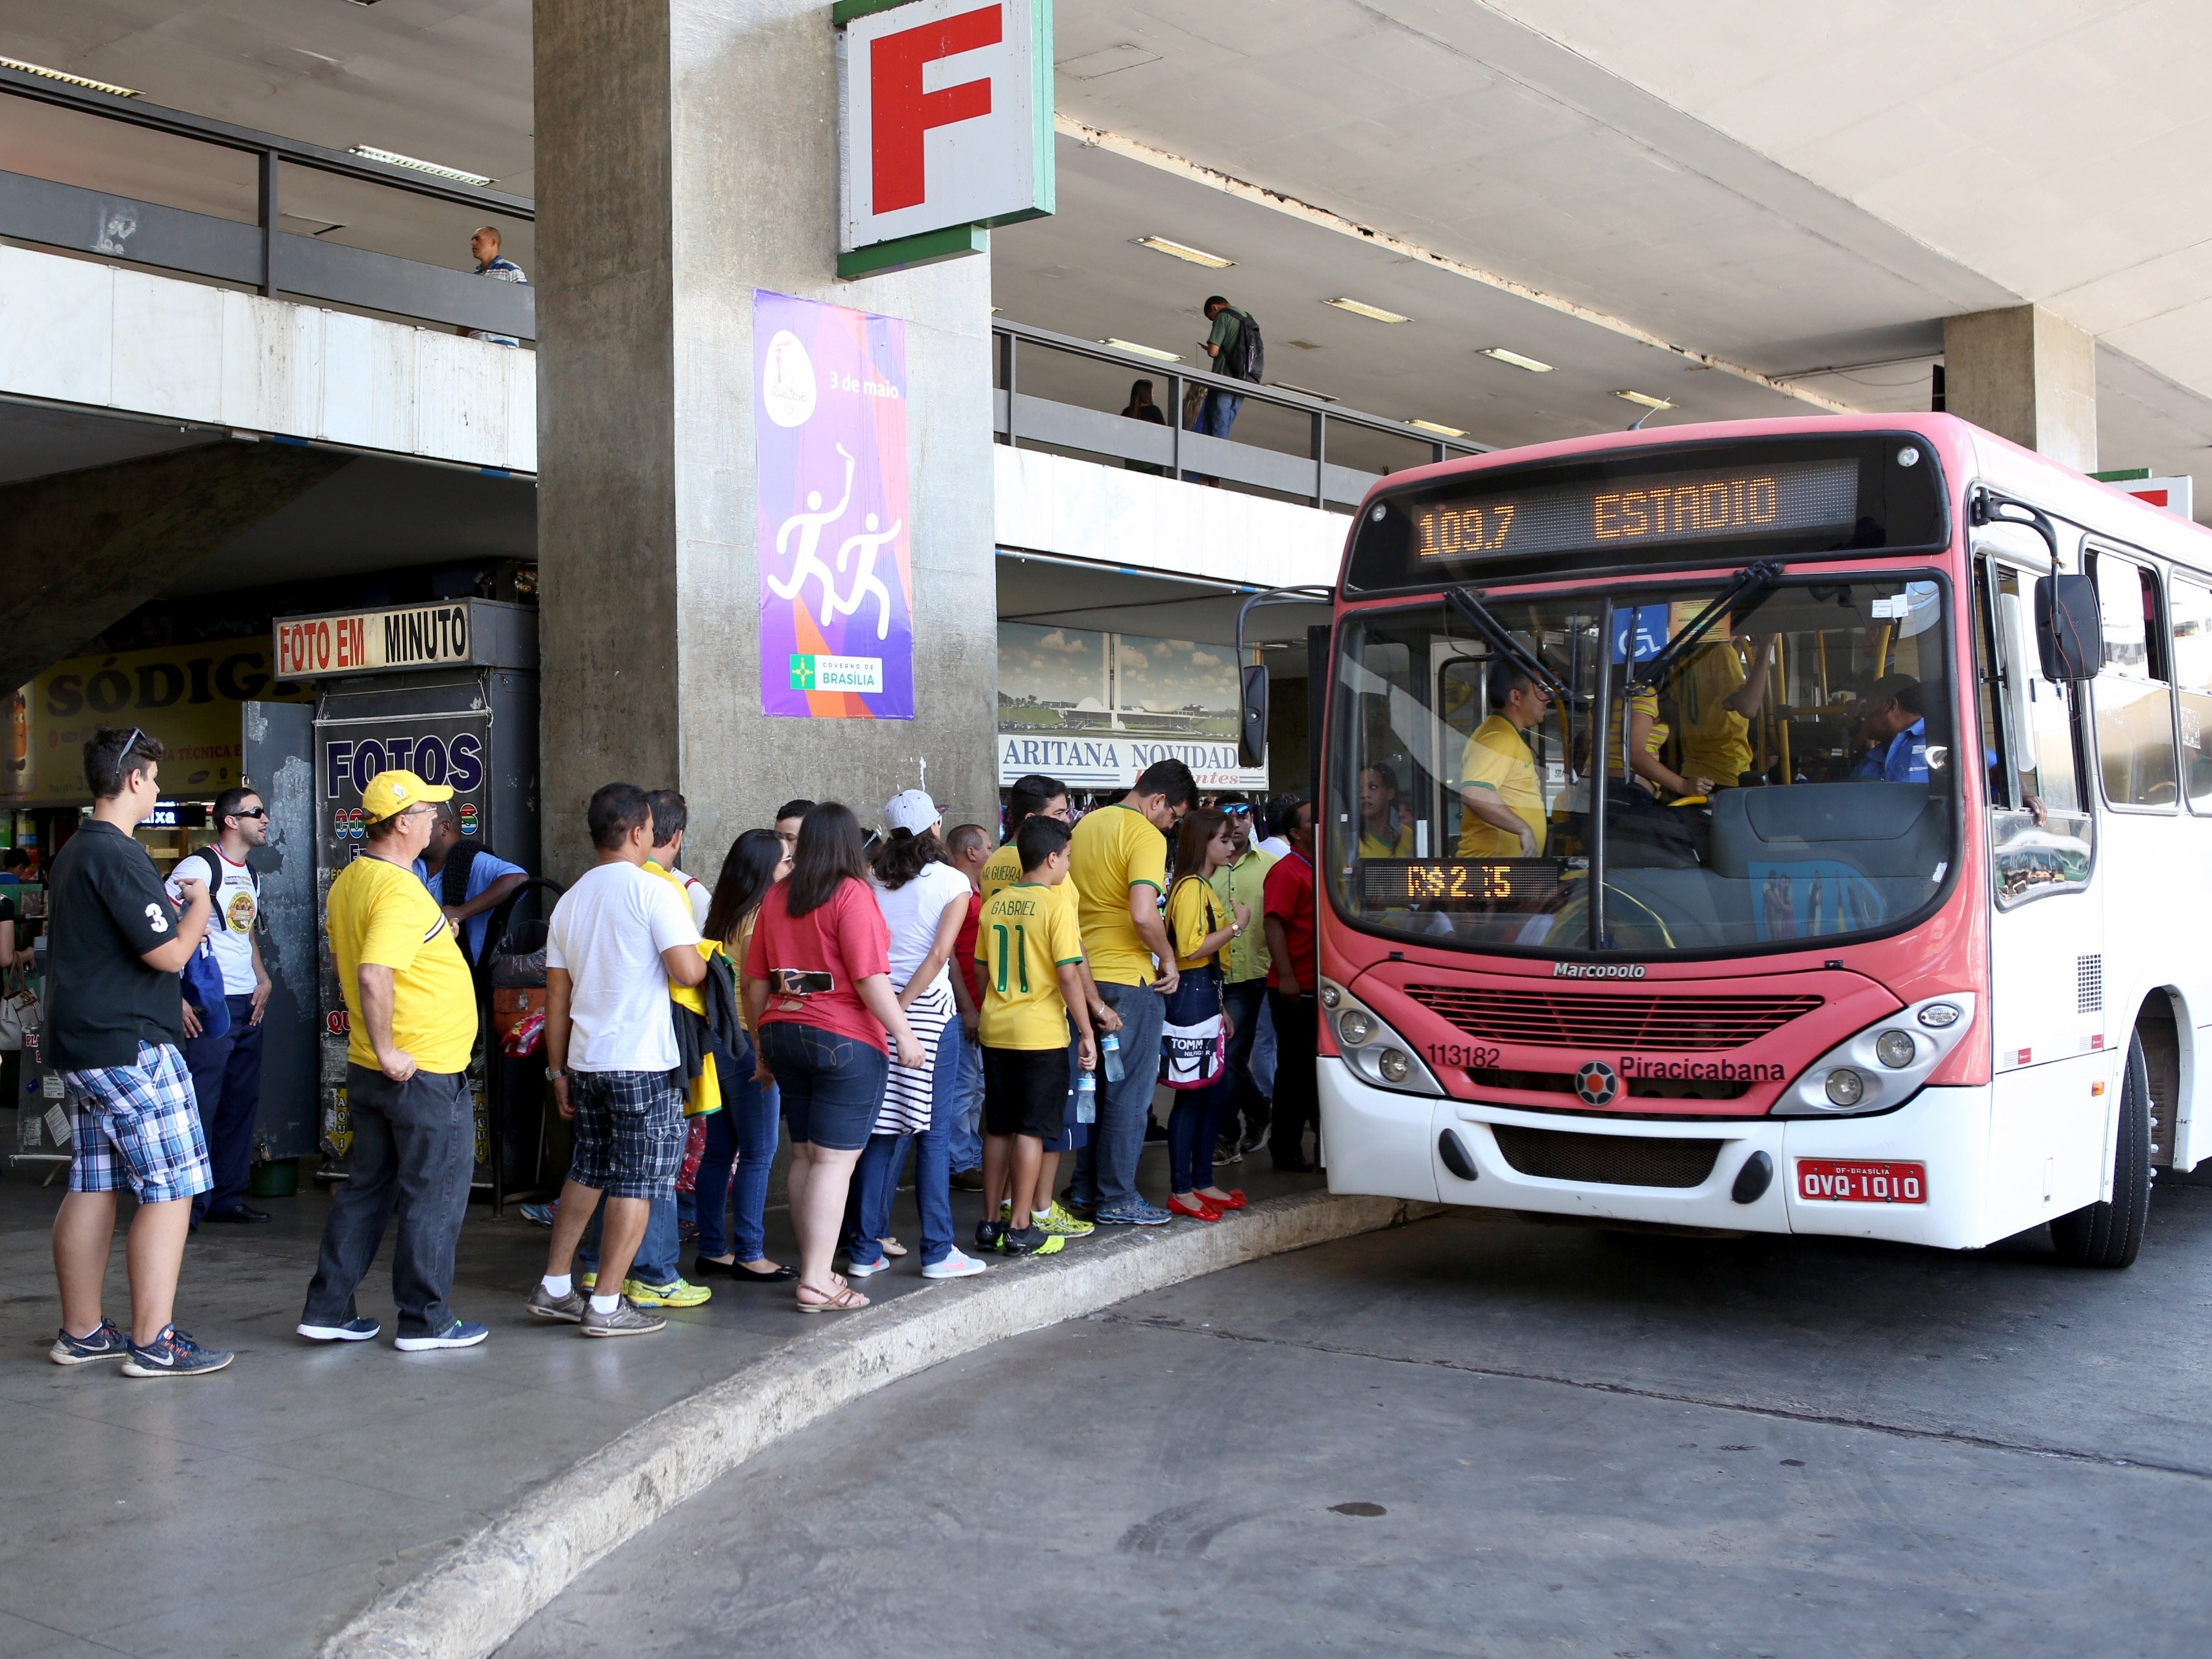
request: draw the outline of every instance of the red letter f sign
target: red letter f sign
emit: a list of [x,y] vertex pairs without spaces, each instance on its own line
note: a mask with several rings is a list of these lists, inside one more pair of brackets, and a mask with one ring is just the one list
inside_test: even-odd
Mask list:
[[930,24],[883,36],[872,42],[870,69],[872,111],[872,209],[878,215],[922,204],[926,196],[924,137],[927,130],[987,116],[992,112],[992,88],[988,78],[969,81],[933,92],[923,91],[923,70],[929,63],[1000,43],[1003,36],[1000,4],[994,3]]

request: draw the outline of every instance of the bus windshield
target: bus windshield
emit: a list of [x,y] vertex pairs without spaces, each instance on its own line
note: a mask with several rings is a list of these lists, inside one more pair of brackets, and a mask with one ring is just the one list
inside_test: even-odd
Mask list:
[[1837,573],[1734,586],[1732,603],[1695,628],[1731,586],[1710,577],[1666,586],[1520,596],[1492,591],[1476,603],[1492,628],[1440,603],[1352,611],[1340,624],[1327,793],[1325,862],[1338,911],[1359,927],[1432,945],[1558,957],[1772,951],[1898,928],[1929,907],[1959,857],[1949,586],[1936,574]]

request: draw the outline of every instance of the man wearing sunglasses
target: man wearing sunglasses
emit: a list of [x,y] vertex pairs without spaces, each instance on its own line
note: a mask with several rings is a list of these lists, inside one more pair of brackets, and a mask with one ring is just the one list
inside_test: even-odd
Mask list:
[[194,1200],[193,1223],[246,1224],[268,1222],[270,1214],[246,1204],[252,1137],[258,1116],[263,1054],[263,1019],[272,984],[258,951],[259,876],[248,864],[248,854],[267,842],[269,816],[259,795],[250,788],[234,786],[217,796],[210,818],[217,839],[177,863],[168,887],[173,898],[179,897],[176,878],[203,877],[212,905],[208,936],[222,974],[229,1018],[228,1030],[219,1036],[204,1032],[199,1012],[187,999],[183,1008],[185,1061],[192,1076],[203,1132],[209,1148],[214,1186]]

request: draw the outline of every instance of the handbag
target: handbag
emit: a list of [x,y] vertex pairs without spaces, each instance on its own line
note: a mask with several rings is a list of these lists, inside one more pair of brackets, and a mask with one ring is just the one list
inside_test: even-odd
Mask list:
[[18,973],[11,971],[7,979],[8,988],[4,995],[0,995],[0,1051],[21,1051],[27,1047],[27,1039],[35,1033],[40,1023],[39,1001],[22,981]]
[[219,1037],[228,1034],[231,1024],[222,968],[216,957],[210,939],[204,935],[181,972],[183,998],[198,1010],[202,1037]]
[[[1175,1091],[1191,1091],[1212,1086],[1226,1070],[1226,1031],[1218,966],[1210,962],[1206,966],[1182,973],[1176,991],[1164,998],[1159,1083]],[[1209,889],[1206,919],[1210,925],[1216,920]]]

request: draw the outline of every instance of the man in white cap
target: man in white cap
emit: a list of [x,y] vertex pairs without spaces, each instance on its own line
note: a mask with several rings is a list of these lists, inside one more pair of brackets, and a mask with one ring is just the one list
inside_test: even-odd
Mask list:
[[354,1293],[374,1259],[395,1207],[399,1223],[392,1271],[398,1316],[395,1346],[406,1352],[471,1346],[489,1335],[485,1324],[461,1322],[448,1306],[457,1243],[468,1200],[475,1146],[474,1105],[465,1079],[478,1029],[472,977],[444,912],[412,868],[428,842],[439,805],[454,793],[401,769],[378,773],[362,791],[367,854],[348,864],[330,885],[325,920],[349,1019],[347,1100],[353,1135],[349,1179],[336,1190],[298,1334],[315,1341],[365,1341],[378,1335],[378,1322],[358,1315]]

